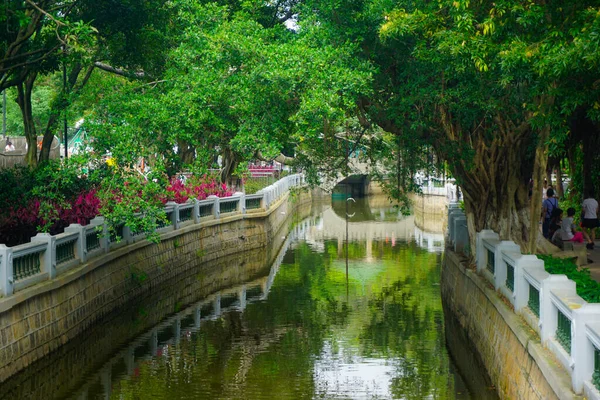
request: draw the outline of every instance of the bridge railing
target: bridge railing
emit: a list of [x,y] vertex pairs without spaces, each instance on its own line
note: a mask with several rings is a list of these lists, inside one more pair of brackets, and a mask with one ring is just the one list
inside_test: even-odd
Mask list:
[[[587,302],[577,294],[575,282],[562,275],[549,274],[545,269],[544,261],[533,255],[522,254],[520,247],[512,241],[500,240],[499,235],[491,230],[484,230],[476,234],[476,247],[475,256],[478,273],[492,284],[495,290],[509,301],[517,314],[521,315],[531,328],[540,335],[542,345],[550,351],[570,375],[573,392],[583,394],[589,399],[600,400],[600,304]],[[451,204],[448,217],[448,238],[453,247],[467,246],[468,236],[465,243],[462,230],[466,229],[466,223],[463,227],[464,213],[458,209],[456,204]]]
[[[89,225],[70,224],[63,234],[55,235],[41,233],[31,238],[31,243],[10,247],[0,243],[0,296],[6,297],[26,288],[53,278],[86,262],[91,259],[144,239],[146,232],[136,232],[125,224],[120,224],[110,229],[104,218],[101,216],[94,218]],[[229,197],[210,196],[204,200],[191,199],[183,204],[168,202],[165,206],[166,221],[160,220],[155,233],[162,234],[178,230],[185,227],[210,221],[233,217],[243,218],[247,214],[266,212],[291,189],[306,184],[303,174],[294,174],[283,178],[254,195],[248,195],[238,192]]]

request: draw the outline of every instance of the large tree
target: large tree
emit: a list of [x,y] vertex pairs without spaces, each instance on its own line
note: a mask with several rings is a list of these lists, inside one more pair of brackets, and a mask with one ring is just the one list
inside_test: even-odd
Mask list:
[[528,182],[533,176],[540,187],[546,168],[548,146],[555,138],[568,130],[566,122],[573,108],[559,101],[566,100],[573,77],[585,87],[585,94],[579,94],[571,104],[583,102],[589,105],[597,91],[591,83],[598,79],[597,54],[591,51],[598,43],[598,16],[596,2],[579,2],[566,5],[516,1],[472,2],[463,0],[430,2],[365,0],[346,5],[330,2],[309,2],[302,16],[312,20],[316,9],[319,24],[329,31],[330,40],[335,43],[353,41],[361,44],[358,55],[376,67],[373,92],[378,95],[363,98],[360,105],[376,123],[396,136],[399,146],[426,149],[432,146],[439,158],[445,160],[464,192],[470,232],[492,229],[532,250],[546,245],[535,237],[541,201],[541,188],[528,200]]
[[[58,127],[58,123],[73,98],[87,82],[95,68],[138,78],[146,74],[139,71],[142,67],[151,73],[162,65],[161,45],[165,45],[163,32],[166,27],[166,5],[159,1],[125,0],[106,0],[102,1],[82,0],[57,1],[53,0],[25,1],[4,1],[4,7],[0,7],[0,16],[6,25],[0,34],[0,47],[3,56],[0,60],[0,91],[14,86],[17,90],[17,101],[22,113],[24,133],[27,139],[28,149],[26,160],[31,167],[48,159],[51,144]],[[39,76],[58,72],[62,66],[68,69],[63,86],[51,103],[50,116],[42,132],[37,131],[33,118],[32,95]],[[43,134],[42,150],[38,158],[37,134]]]
[[[334,47],[320,38],[318,32],[311,29],[297,33],[279,23],[267,26],[245,12],[211,4],[206,5],[187,3],[180,7],[173,24],[182,27],[177,46],[169,53],[167,69],[161,79],[150,84],[124,83],[119,89],[105,95],[95,108],[93,134],[97,137],[96,146],[104,150],[122,148],[121,144],[142,140],[144,145],[125,145],[126,150],[144,150],[146,156],[166,163],[167,170],[173,173],[185,167],[210,167],[216,156],[221,155],[223,162],[222,180],[227,181],[239,163],[258,157],[272,158],[279,156],[283,150],[292,147],[310,153],[322,146],[323,135],[333,138],[340,124],[357,110],[357,100],[369,91],[370,69],[354,59],[351,46]],[[130,158],[122,161],[130,163],[134,160]]]

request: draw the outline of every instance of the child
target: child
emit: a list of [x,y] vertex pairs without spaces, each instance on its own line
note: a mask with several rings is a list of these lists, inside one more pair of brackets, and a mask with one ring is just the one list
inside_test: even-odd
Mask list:
[[555,233],[556,232],[560,229],[561,229],[563,210],[559,208],[554,208],[552,211],[550,220],[548,224],[548,238],[553,238]]
[[579,243],[584,243],[584,237],[587,242],[586,248],[593,248],[592,242],[589,236],[584,232],[576,231],[576,227],[573,222],[573,218],[575,214],[575,209],[571,207],[567,211],[567,218],[562,219],[561,228],[562,231],[561,238],[564,241],[571,241]]

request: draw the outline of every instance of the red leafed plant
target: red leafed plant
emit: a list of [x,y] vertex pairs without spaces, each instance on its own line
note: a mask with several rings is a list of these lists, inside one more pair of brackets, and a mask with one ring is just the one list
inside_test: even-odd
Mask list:
[[226,184],[219,183],[215,180],[204,177],[198,180],[190,180],[185,183],[178,179],[172,179],[166,189],[167,191],[167,196],[163,202],[172,201],[181,204],[186,202],[191,198],[196,198],[199,200],[203,200],[212,195],[219,197],[229,197],[233,195],[233,192],[227,188]]

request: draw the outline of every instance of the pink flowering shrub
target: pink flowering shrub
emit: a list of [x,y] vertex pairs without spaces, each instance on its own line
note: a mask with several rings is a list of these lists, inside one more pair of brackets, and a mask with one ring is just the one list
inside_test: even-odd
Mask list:
[[132,212],[146,212],[151,204],[162,210],[161,205],[169,201],[185,204],[190,198],[205,199],[209,196],[228,197],[234,193],[227,186],[205,176],[201,178],[190,178],[185,184],[177,179],[171,180],[165,188],[164,181],[131,182],[127,180],[115,185],[105,181],[77,192],[45,197],[45,193],[23,193],[20,203],[13,202],[0,211],[0,243],[10,246],[26,243],[41,230],[54,235],[64,232],[64,228],[73,223],[85,225],[102,212],[105,217],[116,213],[118,218],[125,217]]
[[166,189],[167,195],[163,202],[172,201],[181,204],[186,202],[191,198],[195,198],[199,200],[203,200],[212,195],[219,197],[229,197],[233,195],[233,191],[227,188],[226,184],[218,183],[217,180],[204,178],[196,182],[192,180],[184,184],[180,179],[172,179]]
[[10,208],[0,223],[0,242],[11,246],[17,244],[29,242],[31,237],[37,235],[39,227],[48,227],[48,232],[52,234],[62,233],[65,227],[73,223],[87,225],[98,213],[100,201],[96,195],[96,190],[91,190],[79,194],[75,199],[69,200],[65,203],[49,202],[43,202],[36,198],[29,201],[24,205]]

